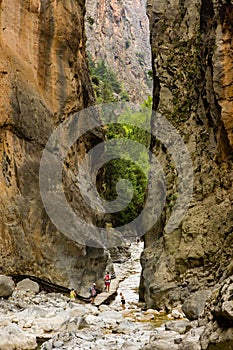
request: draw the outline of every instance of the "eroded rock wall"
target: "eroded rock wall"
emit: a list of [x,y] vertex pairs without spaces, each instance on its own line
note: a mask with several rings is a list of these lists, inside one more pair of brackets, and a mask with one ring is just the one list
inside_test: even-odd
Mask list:
[[116,72],[118,79],[129,94],[130,101],[137,103],[142,103],[152,92],[151,78],[147,74],[151,67],[151,50],[149,42],[149,28],[148,19],[146,15],[146,0],[122,0],[118,1],[114,0],[86,0],[86,6],[87,10],[86,15],[87,49],[95,62],[104,60],[107,66]]
[[[84,0],[57,1],[1,0],[0,5],[0,123],[0,257],[1,274],[29,274],[48,279],[56,283],[79,288],[87,288],[89,283],[99,278],[104,272],[108,257],[102,249],[93,249],[76,244],[57,231],[48,218],[42,204],[39,189],[39,162],[45,144],[57,124],[71,114],[88,106],[93,102],[93,94],[88,75],[85,52],[84,25]],[[79,157],[83,157],[86,149],[103,137],[101,133],[90,136],[86,142],[74,147],[66,167],[72,169]],[[73,194],[73,207],[84,215],[88,222],[95,222],[95,215],[88,210],[79,195]],[[72,187],[69,179],[67,183]]]
[[[177,129],[187,145],[193,163],[194,185],[193,197],[188,210],[179,227],[169,234],[164,232],[164,226],[170,216],[177,198],[176,187],[176,171],[174,163],[161,145],[153,144],[153,149],[163,164],[166,173],[167,193],[168,198],[164,212],[152,231],[145,236],[145,249],[142,256],[142,273],[140,291],[141,298],[145,300],[148,307],[169,308],[173,305],[182,303],[190,293],[200,290],[210,289],[232,273],[233,214],[232,205],[233,197],[232,144],[233,116],[233,98],[232,53],[233,43],[232,28],[233,5],[232,1],[209,0],[179,0],[166,1],[148,0],[148,14],[150,23],[154,78],[154,109],[162,113]],[[155,119],[151,124],[155,127]]]

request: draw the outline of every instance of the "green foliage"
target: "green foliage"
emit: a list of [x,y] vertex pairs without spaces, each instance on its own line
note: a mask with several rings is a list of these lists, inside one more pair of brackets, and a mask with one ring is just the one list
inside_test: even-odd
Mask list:
[[94,19],[90,16],[87,17],[88,24],[89,22],[90,27],[92,27],[94,23]]
[[152,109],[153,101],[153,100],[152,96],[148,95],[147,101],[146,99],[142,104],[142,108],[143,107],[147,108]]
[[[134,191],[133,199],[123,211],[112,214],[112,222],[114,226],[118,226],[123,225],[131,221],[138,216],[143,208],[149,172],[149,160],[150,130],[150,124],[151,110],[146,108],[152,97],[149,98],[143,103],[142,108],[137,111],[133,112],[129,109],[119,116],[118,123],[108,125],[106,133],[107,140],[122,139],[133,140],[135,143],[128,144],[127,147],[123,147],[124,143],[116,145],[113,145],[109,142],[106,150],[108,155],[116,154],[119,155],[119,159],[114,159],[107,163],[104,170],[105,178],[104,191],[100,194],[107,200],[113,201],[117,198],[116,185],[120,179],[125,179],[129,181],[133,187]],[[140,143],[141,147],[137,147]],[[125,194],[127,195],[127,190]]]
[[147,86],[151,89],[152,89],[153,83],[152,84],[153,80],[153,71],[151,70],[148,71],[143,73],[145,73],[145,78]]
[[[134,192],[132,200],[124,210],[111,214],[111,218],[113,226],[121,226],[131,221],[138,216],[143,208],[148,179],[149,167],[150,124],[152,104],[152,97],[148,95],[148,98],[137,111],[127,110],[119,116],[118,123],[109,124],[106,129],[106,137],[107,141],[124,139],[134,141],[136,144],[129,144],[125,147],[119,143],[118,145],[107,142],[106,153],[109,155],[119,155],[118,159],[113,159],[104,165],[98,176],[101,177],[96,181],[99,185],[98,189],[101,197],[106,200],[113,201],[117,198],[116,186],[120,179],[128,180],[132,185]],[[89,65],[92,81],[97,103],[105,103],[123,101],[129,101],[129,97],[122,85],[118,80],[114,71],[106,65],[103,60],[94,63],[89,53]],[[144,59],[144,53],[138,53],[138,59],[142,62]],[[144,147],[138,148],[139,143]],[[128,194],[126,189],[124,195]]]
[[153,71],[151,70],[150,69],[147,73],[148,76],[152,79],[153,79]]
[[95,95],[97,103],[103,103],[123,101],[129,101],[129,97],[128,94],[122,85],[118,80],[114,71],[108,67],[102,59],[96,63],[92,59],[90,53],[88,56],[90,72],[94,90]]

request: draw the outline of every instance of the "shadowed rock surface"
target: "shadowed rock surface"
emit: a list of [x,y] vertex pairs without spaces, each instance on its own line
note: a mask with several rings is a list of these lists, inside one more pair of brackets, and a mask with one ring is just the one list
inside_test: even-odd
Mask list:
[[[150,24],[154,79],[154,108],[169,120],[179,132],[187,146],[193,164],[194,190],[192,199],[187,212],[178,228],[167,234],[164,229],[173,210],[178,197],[177,188],[177,170],[174,160],[164,146],[152,139],[152,148],[166,171],[167,199],[165,208],[159,220],[151,231],[145,235],[145,249],[141,258],[143,268],[140,286],[140,298],[145,301],[148,307],[171,309],[175,305],[183,304],[188,308],[187,315],[191,319],[198,318],[205,305],[209,311],[202,314],[200,324],[208,325],[202,336],[197,334],[196,344],[201,337],[203,349],[232,349],[232,301],[229,303],[229,279],[232,274],[233,220],[232,202],[233,198],[233,172],[232,168],[233,144],[232,134],[233,126],[233,86],[232,33],[233,5],[231,1],[209,0],[195,1],[166,1],[148,0],[148,13]],[[201,302],[189,296],[208,289],[216,305]],[[187,338],[186,345],[182,342],[181,349],[200,349],[200,343],[196,345]],[[155,209],[151,207],[145,220],[149,220],[154,215]],[[152,128],[156,129],[156,118],[153,119]],[[189,304],[193,299],[194,305]],[[198,310],[202,303],[202,310]],[[183,177],[187,176],[184,172]]]
[[[232,206],[233,192],[232,149],[233,105],[232,101],[233,87],[232,71],[228,71],[233,63],[229,53],[232,48],[232,5],[224,1],[181,1],[178,5],[177,1],[161,2],[148,0],[148,13],[150,20],[151,38],[154,66],[154,108],[167,118],[176,128],[186,143],[193,164],[194,192],[189,208],[179,227],[170,233],[164,233],[164,227],[172,212],[178,196],[177,189],[177,174],[176,165],[166,150],[157,143],[152,143],[153,149],[166,169],[167,200],[164,212],[152,231],[145,236],[145,249],[141,259],[143,267],[141,283],[141,297],[145,299],[148,306],[167,307],[180,301],[184,301],[189,294],[200,289],[211,289],[221,277],[233,274],[231,264],[233,236],[233,215]],[[156,119],[151,122],[156,129]]]

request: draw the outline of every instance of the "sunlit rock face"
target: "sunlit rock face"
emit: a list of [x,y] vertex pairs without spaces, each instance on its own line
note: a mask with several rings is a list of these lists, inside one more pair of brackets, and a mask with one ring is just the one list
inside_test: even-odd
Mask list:
[[148,18],[146,14],[146,0],[87,0],[86,3],[86,15],[87,49],[90,53],[93,60],[96,62],[104,60],[107,66],[112,69],[116,73],[119,80],[128,93],[131,101],[135,103],[142,103],[152,92],[152,80],[147,73],[151,68],[151,49],[149,41],[149,27]]
[[[160,112],[176,127],[187,146],[192,161],[194,181],[193,196],[188,211],[177,229],[165,234],[164,227],[170,216],[178,197],[176,192],[177,184],[176,180],[177,174],[176,166],[163,147],[157,143],[152,145],[157,156],[163,164],[166,173],[167,201],[163,214],[152,231],[145,236],[145,248],[142,258],[143,269],[140,290],[141,298],[145,300],[148,306],[172,308],[171,306],[184,301],[190,293],[203,289],[210,289],[225,278],[232,274],[232,267],[233,219],[232,201],[233,197],[233,173],[232,169],[233,155],[232,131],[233,127],[233,90],[232,61],[233,6],[232,2],[215,0],[167,1],[148,0],[148,14],[150,22],[154,77],[154,108]],[[156,120],[152,120],[152,127],[156,128]]]
[[[39,164],[43,148],[56,125],[73,113],[82,109],[93,103],[93,94],[87,71],[84,32],[84,0],[54,1],[42,1],[0,0],[0,7],[0,139],[0,246],[1,252],[0,256],[1,274],[30,274],[49,279],[56,283],[85,288],[103,273],[108,258],[102,249],[91,249],[75,243],[67,238],[54,227],[47,216],[42,204],[39,189]],[[103,138],[101,132],[90,135],[86,141],[74,146],[64,167],[64,174],[68,175],[67,168],[71,172],[80,157],[84,157],[86,150]],[[67,197],[72,200],[73,209],[82,214],[88,223],[95,223],[95,216],[72,187],[71,178],[67,177]]]

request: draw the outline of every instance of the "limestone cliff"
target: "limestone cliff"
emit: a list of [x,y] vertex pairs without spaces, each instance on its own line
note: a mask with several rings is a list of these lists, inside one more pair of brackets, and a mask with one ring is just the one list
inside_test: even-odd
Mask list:
[[124,1],[106,0],[86,0],[86,21],[87,43],[87,48],[95,62],[104,60],[107,66],[115,71],[119,80],[128,93],[131,101],[138,103],[142,103],[151,93],[151,79],[147,74],[151,67],[151,50],[149,42],[149,28],[148,19],[146,15],[146,0],[128,0]]
[[[42,204],[39,189],[39,164],[42,151],[48,138],[57,124],[71,114],[88,106],[93,102],[93,94],[88,75],[85,51],[84,26],[84,0],[55,1],[22,0],[0,0],[0,128],[0,230],[0,259],[1,273],[10,274],[29,274],[48,279],[54,282],[70,286],[87,288],[88,284],[103,275],[108,257],[103,250],[80,246],[68,239],[55,229],[48,218]],[[74,166],[75,160],[103,136],[91,134],[83,147],[74,146],[74,156],[70,158],[67,168]],[[73,193],[73,208],[82,212],[88,222],[95,222],[95,216],[85,206],[80,197]]]
[[[145,249],[142,256],[142,265],[143,269],[140,288],[140,297],[145,300],[148,307],[166,307],[170,309],[172,305],[182,303],[190,293],[202,289],[210,289],[217,283],[232,274],[233,214],[232,206],[233,194],[233,171],[232,167],[233,155],[233,62],[232,57],[233,41],[233,1],[217,0],[165,1],[148,0],[148,14],[150,23],[154,78],[154,109],[162,113],[177,129],[186,143],[193,163],[194,183],[194,194],[188,210],[179,227],[169,234],[165,233],[164,227],[172,211],[177,198],[176,183],[176,170],[170,156],[163,147],[157,143],[152,144],[154,150],[161,161],[167,174],[167,203],[160,220],[151,232],[145,235]],[[151,122],[155,126],[155,119]]]

